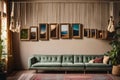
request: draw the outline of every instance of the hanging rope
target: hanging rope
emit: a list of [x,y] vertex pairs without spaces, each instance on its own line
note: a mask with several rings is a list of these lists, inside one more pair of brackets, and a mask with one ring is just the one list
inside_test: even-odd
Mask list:
[[[10,21],[10,28],[9,28],[12,32],[17,32],[17,33],[20,32],[20,21],[19,21],[19,18],[20,18],[20,11],[19,10],[20,10],[20,4],[19,5],[17,4],[17,13],[18,15],[17,15],[18,16],[16,21],[16,24],[15,24],[15,19],[14,19],[14,5],[16,3],[12,2],[11,21]],[[19,12],[18,11],[19,11]]]
[[110,16],[109,22],[107,30],[110,32],[114,32],[115,30],[114,25],[114,21],[112,16]]
[[14,15],[14,2],[12,2],[12,8],[11,15],[10,28],[9,29],[13,32],[15,32],[15,28]]
[[110,2],[110,17],[107,29],[109,32],[114,32],[115,30],[113,17],[113,2]]

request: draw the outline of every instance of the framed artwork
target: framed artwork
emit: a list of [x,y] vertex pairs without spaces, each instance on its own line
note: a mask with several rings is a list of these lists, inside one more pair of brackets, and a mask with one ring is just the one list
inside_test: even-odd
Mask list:
[[86,37],[90,38],[90,29],[85,28],[84,31],[84,37]]
[[97,30],[97,38],[102,39],[106,39],[106,31],[104,30]]
[[83,38],[83,26],[82,25],[78,23],[74,23],[73,25],[72,23],[72,37],[76,39],[78,39]]
[[60,35],[62,39],[69,39],[70,37],[70,25],[68,24],[60,24]]
[[90,29],[90,37],[93,38],[97,38],[97,29]]
[[22,28],[20,31],[20,40],[29,40],[29,29],[27,28]]
[[30,29],[30,40],[37,41],[38,39],[38,27],[36,26],[31,26]]
[[58,24],[54,23],[53,24],[49,24],[50,32],[50,38],[54,39],[58,39],[59,37],[59,28]]
[[48,40],[49,36],[48,25],[49,24],[39,24],[39,39],[42,40]]
[[97,38],[102,39],[103,37],[103,31],[102,30],[98,30],[97,33]]

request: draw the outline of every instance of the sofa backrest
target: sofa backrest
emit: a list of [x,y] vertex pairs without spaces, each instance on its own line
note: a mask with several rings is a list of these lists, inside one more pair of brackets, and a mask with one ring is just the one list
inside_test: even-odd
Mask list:
[[83,63],[83,56],[81,55],[74,55],[74,63]]
[[38,60],[40,62],[44,62],[42,63],[47,62],[54,62],[52,63],[56,62],[60,62],[61,64],[61,55],[35,55],[35,56]]
[[86,63],[87,63],[91,60],[96,58],[100,58],[104,56],[102,55],[83,55],[83,62]]
[[73,55],[62,55],[62,63],[73,63],[74,59]]

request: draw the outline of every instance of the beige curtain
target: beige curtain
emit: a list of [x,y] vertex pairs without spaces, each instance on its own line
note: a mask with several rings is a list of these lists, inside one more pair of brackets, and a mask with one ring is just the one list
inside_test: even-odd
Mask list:
[[[101,29],[105,30],[107,27],[109,16],[109,3],[101,3],[95,2],[91,3],[85,2],[60,2],[62,3],[54,2],[41,2],[37,3],[17,3],[16,4],[17,7],[17,4],[20,4],[21,6],[21,16],[22,26],[23,28],[25,24],[25,20],[26,22],[27,27],[34,26],[32,25],[37,26],[38,26],[40,22],[41,23],[79,23],[84,24],[82,25],[86,28],[90,28]],[[25,13],[26,15],[26,20],[25,17]]]

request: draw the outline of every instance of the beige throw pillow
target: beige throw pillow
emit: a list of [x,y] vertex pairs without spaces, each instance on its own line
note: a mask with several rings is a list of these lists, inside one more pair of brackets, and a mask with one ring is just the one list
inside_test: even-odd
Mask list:
[[103,64],[107,64],[109,60],[109,56],[104,56],[103,60]]
[[94,63],[94,60],[90,60],[89,63]]

